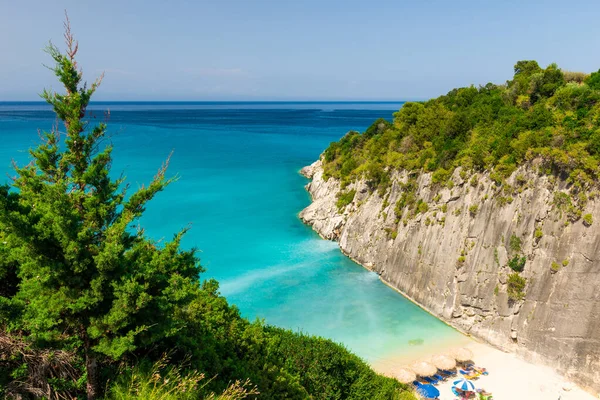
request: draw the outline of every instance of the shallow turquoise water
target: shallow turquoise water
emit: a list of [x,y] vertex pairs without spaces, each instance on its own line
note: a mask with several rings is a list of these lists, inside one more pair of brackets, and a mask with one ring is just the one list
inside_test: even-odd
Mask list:
[[[308,182],[297,173],[301,167],[314,161],[329,142],[338,139],[350,129],[363,130],[378,117],[390,118],[402,104],[379,103],[358,104],[312,103],[222,104],[97,104],[98,109],[111,108],[110,130],[115,147],[114,172],[124,170],[132,186],[148,182],[170,152],[174,151],[169,171],[181,178],[153,201],[141,223],[153,238],[167,238],[190,223],[192,227],[183,244],[201,249],[201,261],[207,271],[201,278],[214,277],[220,281],[222,293],[248,317],[265,319],[268,323],[324,336],[341,342],[367,360],[374,362],[409,349],[409,341],[422,339],[424,347],[434,348],[446,342],[461,338],[459,334],[380,282],[376,274],[367,271],[341,254],[336,243],[323,240],[297,218],[298,212],[310,203],[303,186]],[[36,128],[50,128],[53,116],[40,105],[0,103],[0,131],[3,143],[0,149],[0,173],[9,172],[11,157],[22,163],[27,160],[26,149],[36,142]]]

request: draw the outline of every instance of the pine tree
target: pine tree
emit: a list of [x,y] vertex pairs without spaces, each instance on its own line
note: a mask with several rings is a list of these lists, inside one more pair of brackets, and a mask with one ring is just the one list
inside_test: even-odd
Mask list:
[[106,123],[93,126],[87,121],[86,110],[92,96],[100,84],[102,77],[89,86],[82,82],[82,74],[75,59],[78,49],[67,18],[65,25],[66,52],[62,53],[51,42],[46,50],[55,63],[52,69],[65,89],[64,95],[46,90],[40,95],[50,104],[64,127],[64,132],[59,131],[59,125],[42,134],[43,143],[30,151],[32,162],[24,167],[17,167],[11,189],[0,186],[0,236],[4,240],[0,255],[0,273],[18,280],[18,291],[13,294],[15,284],[0,293],[5,305],[8,297],[13,307],[20,309],[20,318],[8,322],[9,329],[18,330],[35,346],[76,349],[85,359],[87,398],[92,399],[99,397],[97,365],[105,359],[117,360],[139,348],[145,348],[162,339],[175,335],[184,323],[174,315],[198,295],[201,268],[193,250],[183,252],[179,245],[185,230],[177,234],[171,242],[161,245],[146,238],[143,231],[132,226],[142,214],[148,201],[174,180],[165,177],[168,159],[149,184],[128,195],[124,176],[114,180],[110,175],[112,146],[106,143]]

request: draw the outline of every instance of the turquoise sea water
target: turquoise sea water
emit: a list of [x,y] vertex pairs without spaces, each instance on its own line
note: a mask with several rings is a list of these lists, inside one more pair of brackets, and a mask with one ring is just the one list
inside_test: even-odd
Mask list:
[[[461,339],[461,335],[380,282],[377,275],[366,270],[341,254],[336,243],[322,240],[296,216],[311,201],[303,186],[308,182],[297,173],[300,168],[313,162],[331,141],[337,140],[349,130],[363,130],[378,117],[390,118],[402,103],[96,103],[92,109],[96,119],[104,118],[101,110],[110,109],[109,129],[114,146],[114,172],[125,171],[129,182],[134,186],[148,182],[169,153],[173,152],[169,171],[181,178],[150,204],[141,224],[153,238],[170,238],[176,232],[191,223],[192,228],[185,238],[184,246],[200,248],[202,264],[207,270],[201,278],[214,277],[220,281],[222,293],[249,318],[263,318],[268,323],[324,336],[339,341],[370,362],[384,362],[387,357],[410,351],[409,341],[423,341],[421,347],[434,348],[450,341]],[[11,159],[27,162],[27,149],[37,142],[37,128],[49,129],[54,121],[52,113],[44,105],[27,103],[0,103],[0,173],[10,173]]]

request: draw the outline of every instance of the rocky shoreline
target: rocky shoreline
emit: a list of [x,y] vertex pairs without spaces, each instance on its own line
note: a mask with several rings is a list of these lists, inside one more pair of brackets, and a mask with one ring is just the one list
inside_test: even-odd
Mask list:
[[[417,196],[428,204],[428,209],[409,219],[396,217],[394,208],[403,191],[402,185],[408,178],[407,173],[394,173],[390,189],[383,196],[370,191],[365,181],[353,182],[345,190],[356,190],[355,199],[340,212],[336,203],[341,183],[332,178],[324,180],[321,161],[301,169],[302,174],[312,180],[306,187],[312,198],[312,203],[300,213],[300,218],[324,238],[338,241],[342,252],[363,266],[378,273],[382,280],[445,322],[498,348],[515,353],[528,361],[548,366],[590,391],[600,393],[600,236],[595,225],[578,221],[568,222],[562,212],[554,206],[556,192],[567,193],[566,184],[524,168],[518,170],[506,181],[519,190],[513,197],[501,198],[489,175],[481,174],[465,179],[457,168],[453,175],[454,187],[438,187],[431,183],[431,174],[421,174],[417,179]],[[524,271],[520,274],[527,282],[522,300],[510,300],[508,293],[508,281],[512,271],[506,264],[517,255],[526,259]],[[600,224],[600,200],[588,201],[584,213]],[[511,242],[513,237],[519,238],[519,252]]]

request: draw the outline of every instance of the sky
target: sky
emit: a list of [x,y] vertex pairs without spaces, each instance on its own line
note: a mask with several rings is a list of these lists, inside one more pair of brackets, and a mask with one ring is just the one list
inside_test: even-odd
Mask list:
[[417,100],[435,97],[457,87],[490,82],[501,83],[511,78],[515,61],[533,58],[544,66],[555,61],[562,69],[590,72],[600,69],[600,0],[518,0],[389,0],[169,0],[0,0],[0,101],[38,100],[42,88],[60,88],[51,72],[42,65],[51,62],[42,49],[50,39],[62,48],[62,25],[65,10],[69,12],[72,28],[80,44],[79,63],[88,82],[105,71],[105,78],[94,99],[109,101],[159,101],[370,100]]

